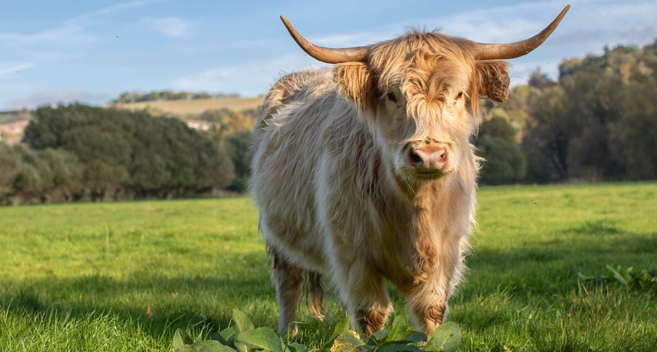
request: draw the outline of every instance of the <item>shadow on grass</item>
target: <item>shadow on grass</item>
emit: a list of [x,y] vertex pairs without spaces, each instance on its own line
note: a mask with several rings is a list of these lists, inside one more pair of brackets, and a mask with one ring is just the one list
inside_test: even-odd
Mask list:
[[[538,351],[567,350],[588,351],[588,340],[616,346],[607,350],[655,350],[636,348],[618,348],[638,344],[654,346],[657,342],[649,327],[656,318],[653,308],[657,303],[657,293],[654,289],[628,288],[613,280],[599,286],[578,282],[577,272],[595,276],[603,275],[612,276],[605,264],[616,264],[626,268],[632,266],[637,271],[657,268],[657,232],[628,232],[608,220],[583,222],[562,230],[528,236],[526,242],[514,244],[508,248],[475,247],[473,253],[467,258],[468,276],[452,300],[452,318],[460,324],[465,331],[492,343],[496,338],[505,343],[517,344],[517,349],[533,350],[525,345],[530,340]],[[485,348],[469,347],[473,350],[489,350],[490,344]]]
[[631,265],[633,260],[644,254],[652,254],[657,255],[657,232],[635,232],[625,231],[616,227],[611,221],[602,221],[586,222],[579,226],[545,234],[536,235],[535,239],[523,242],[521,246],[508,249],[475,248],[473,252],[468,258],[468,263],[471,268],[481,267],[485,269],[514,271],[521,270],[527,265],[544,264],[548,265],[555,262],[585,264],[591,262],[597,263],[599,259],[605,259],[611,261],[618,260]]
[[[0,284],[0,302],[2,309],[20,316],[37,317],[50,316],[59,319],[66,318],[75,319],[94,314],[116,317],[121,321],[139,323],[143,330],[154,338],[171,337],[177,328],[187,329],[202,328],[210,334],[227,327],[231,320],[233,307],[251,313],[256,325],[274,314],[275,293],[267,272],[249,277],[208,273],[204,275],[193,274],[178,276],[169,276],[158,274],[149,275],[143,272],[119,278],[99,274],[62,278],[21,279]],[[261,259],[261,253],[245,258],[248,263]],[[255,308],[263,308],[262,312]]]
[[470,302],[477,299],[482,293],[501,292],[519,300],[541,297],[548,302],[554,294],[564,294],[578,290],[577,281],[573,278],[580,272],[589,275],[609,274],[605,264],[621,265],[623,267],[632,267],[636,270],[647,269],[655,269],[657,265],[654,260],[657,256],[657,232],[631,232],[618,228],[612,221],[603,220],[583,223],[577,226],[547,234],[537,235],[534,239],[507,250],[495,248],[475,248],[473,252],[467,259],[469,274],[465,284],[459,289],[459,299],[463,302]]

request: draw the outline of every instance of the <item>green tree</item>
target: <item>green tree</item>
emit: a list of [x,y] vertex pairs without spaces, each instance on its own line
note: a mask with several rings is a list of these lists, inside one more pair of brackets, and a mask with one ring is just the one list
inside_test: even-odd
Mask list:
[[532,149],[540,151],[550,163],[551,169],[555,179],[564,180],[568,178],[568,149],[570,141],[570,127],[571,121],[567,117],[570,102],[564,90],[561,86],[556,85],[533,91],[528,101],[529,111],[531,118],[527,133],[523,139],[524,150]]
[[4,203],[8,201],[10,197],[16,193],[15,186],[16,179],[20,171],[22,164],[21,158],[14,151],[11,147],[3,143],[0,143],[0,203]]
[[505,118],[499,116],[496,116],[484,122],[480,129],[480,136],[473,142],[477,149],[477,154],[486,160],[481,170],[480,183],[485,184],[502,184],[519,182],[525,177],[526,169],[526,162],[525,157],[521,151],[516,147],[515,138],[515,132],[513,128]]
[[13,146],[13,150],[21,160],[19,171],[14,180],[14,186],[15,194],[26,200],[43,197],[46,192],[54,188],[53,181],[51,175],[51,171],[47,162],[40,158],[39,154],[34,151],[24,144],[20,143]]
[[241,130],[226,139],[228,152],[234,166],[236,178],[230,188],[238,192],[242,192],[245,191],[248,185],[248,179],[250,175],[250,167],[252,159],[252,152],[251,148],[252,140],[252,134],[251,130]]
[[623,165],[626,172],[625,176],[630,179],[657,179],[657,101],[654,96],[657,90],[657,58],[651,62],[652,74],[637,74],[637,79],[630,83],[627,87],[623,101],[622,118],[610,126],[611,135],[610,144],[611,154]]
[[62,149],[57,150],[49,148],[37,153],[40,157],[48,166],[50,173],[48,177],[52,182],[52,187],[45,196],[52,200],[70,201],[75,197],[80,195],[82,190],[81,183],[83,175],[83,169],[77,157],[73,154]]
[[121,110],[97,108],[76,104],[54,108],[44,107],[37,110],[25,133],[24,141],[33,148],[41,150],[49,148],[66,150],[77,157],[83,169],[82,184],[93,199],[100,200],[109,197],[141,196],[145,197],[156,196],[164,197],[190,194],[215,188],[223,188],[229,185],[234,177],[233,165],[222,144],[214,141],[208,136],[188,128],[184,122],[171,118],[153,118],[145,111],[133,112]]

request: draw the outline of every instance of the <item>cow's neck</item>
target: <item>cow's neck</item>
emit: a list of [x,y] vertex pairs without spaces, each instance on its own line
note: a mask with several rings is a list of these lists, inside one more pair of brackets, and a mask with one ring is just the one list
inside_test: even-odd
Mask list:
[[417,185],[411,199],[412,206],[410,235],[415,245],[411,266],[415,284],[425,280],[427,275],[437,268],[437,263],[441,260],[439,255],[440,245],[461,237],[464,231],[464,226],[469,226],[469,209],[463,209],[470,207],[470,196],[467,185],[463,183],[459,173],[449,175],[438,180],[421,183]]
[[[467,178],[468,169],[436,180],[417,183],[396,174],[391,163],[384,159],[379,159],[381,167],[377,173],[379,192],[374,193],[381,196],[377,202],[377,209],[382,212],[381,217],[386,223],[385,227],[389,229],[387,243],[394,244],[396,260],[395,265],[384,267],[385,275],[401,290],[408,293],[413,291],[421,281],[426,280],[427,276],[435,267],[439,256],[437,243],[441,243],[441,237],[463,229],[463,223],[467,224],[469,211],[461,208],[470,204],[470,193],[474,191],[474,180]],[[456,222],[460,226],[453,226]],[[404,268],[401,272],[397,268]]]

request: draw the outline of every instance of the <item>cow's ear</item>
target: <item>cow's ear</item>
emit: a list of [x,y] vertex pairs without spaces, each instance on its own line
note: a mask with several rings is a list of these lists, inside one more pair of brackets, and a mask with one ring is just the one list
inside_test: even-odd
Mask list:
[[508,72],[508,63],[504,61],[480,61],[475,64],[476,75],[477,77],[478,91],[479,95],[487,97],[491,100],[497,102],[502,102],[508,99],[510,78]]
[[341,94],[345,96],[349,100],[353,101],[357,108],[362,112],[372,111],[376,105],[376,86],[372,75],[366,64],[362,63],[344,63],[335,65],[335,72],[334,81],[338,83]]

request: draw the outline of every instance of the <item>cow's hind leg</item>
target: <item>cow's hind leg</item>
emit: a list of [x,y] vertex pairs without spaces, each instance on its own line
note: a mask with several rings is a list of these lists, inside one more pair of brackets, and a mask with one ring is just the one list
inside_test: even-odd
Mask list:
[[303,282],[303,270],[292,263],[286,258],[270,246],[269,250],[273,263],[273,268],[272,273],[276,288],[279,310],[279,319],[278,332],[282,335],[286,333],[289,328],[293,335],[297,333],[297,328],[295,323],[296,317],[296,311],[299,301],[301,286]]
[[322,275],[318,272],[312,271],[306,271],[306,280],[306,292],[308,299],[308,308],[311,314],[320,321],[324,321],[325,316],[324,295],[321,280]]

